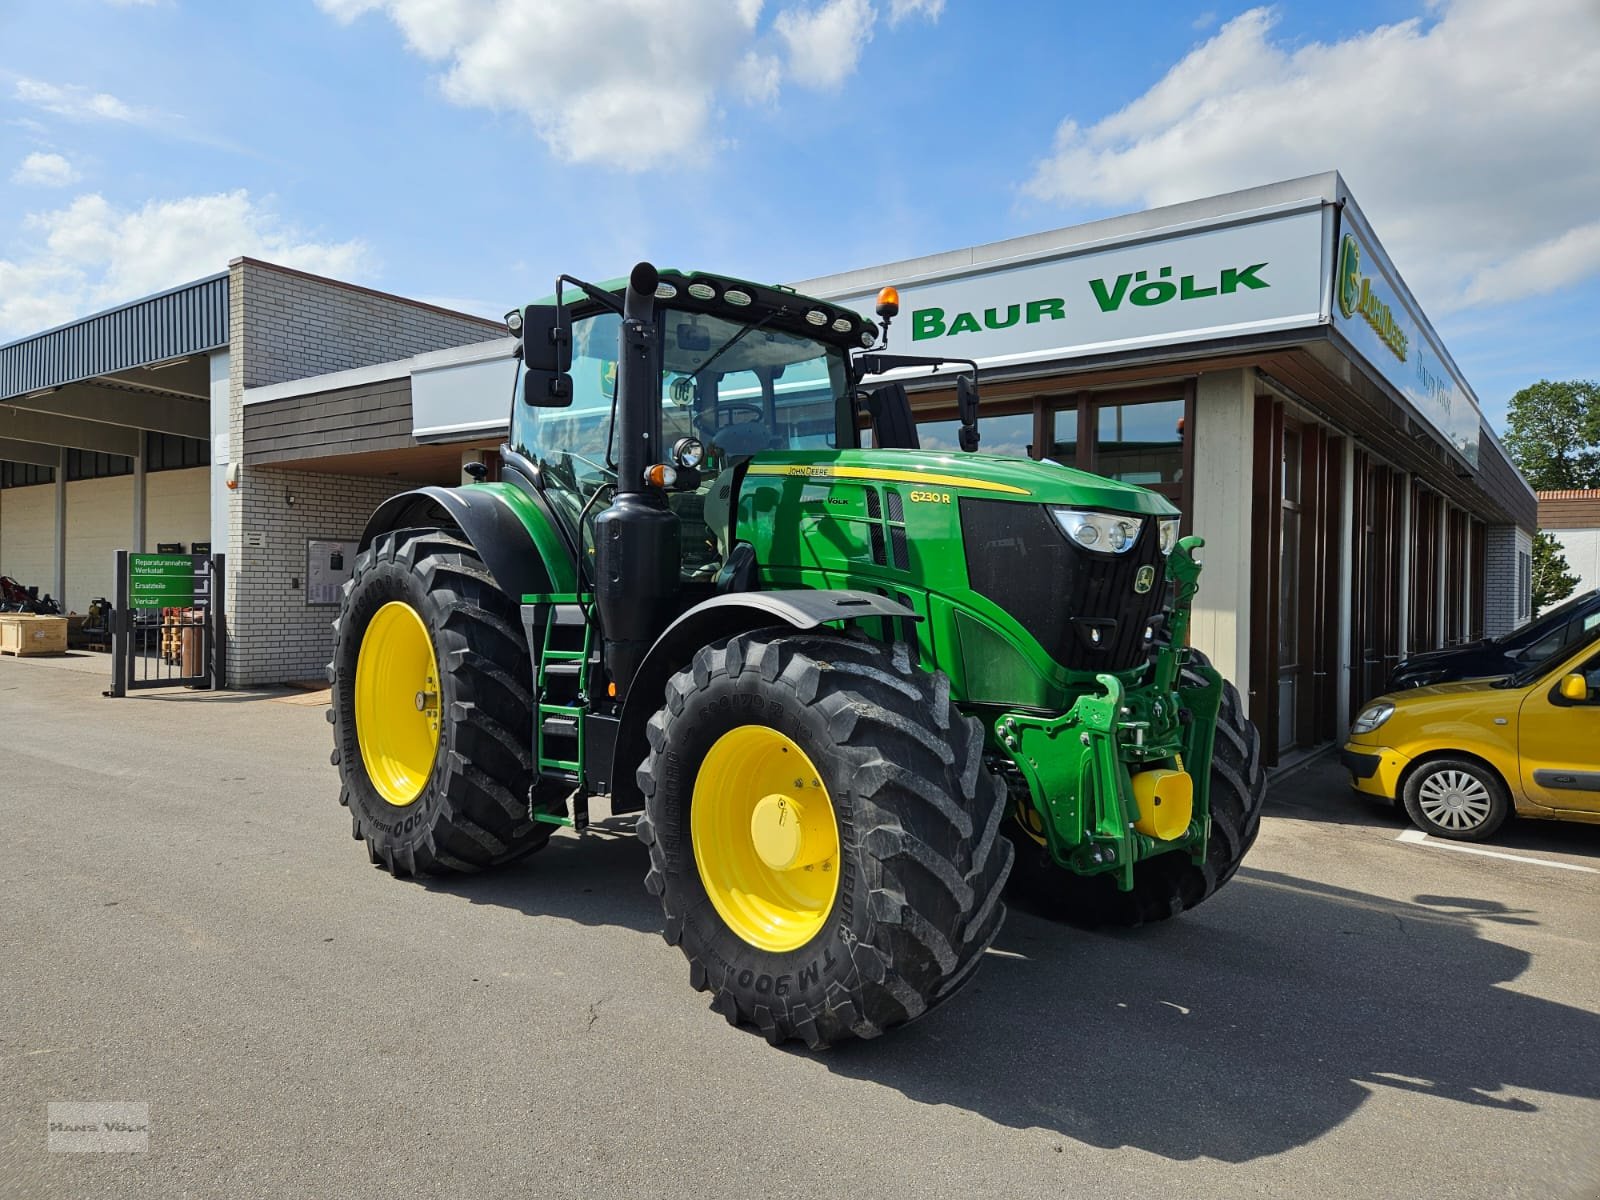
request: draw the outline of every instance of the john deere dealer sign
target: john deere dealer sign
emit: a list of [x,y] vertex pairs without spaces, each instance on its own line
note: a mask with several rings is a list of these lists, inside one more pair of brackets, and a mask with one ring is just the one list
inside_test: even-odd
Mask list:
[[210,598],[210,559],[203,555],[152,554],[129,554],[128,559],[129,587],[129,604],[130,608],[206,607]]
[[[1102,354],[1166,343],[1317,324],[1326,312],[1322,284],[1324,225],[1321,211],[1310,210],[1269,217],[1229,227],[1177,233],[1135,243],[1082,251],[901,286],[901,314],[891,326],[890,349],[895,353],[949,355],[975,359],[985,366]],[[838,297],[842,303],[870,313],[875,293]]]
[[1371,242],[1358,227],[1344,231],[1340,237],[1334,283],[1334,321],[1337,328],[1375,369],[1404,396],[1416,413],[1471,464],[1477,466],[1481,419],[1476,403],[1448,365],[1441,347],[1410,308],[1393,282],[1392,268],[1370,249]]

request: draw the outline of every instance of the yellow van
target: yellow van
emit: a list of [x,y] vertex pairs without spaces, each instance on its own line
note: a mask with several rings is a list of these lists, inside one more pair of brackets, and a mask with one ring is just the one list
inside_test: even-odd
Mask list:
[[1402,802],[1411,820],[1426,833],[1471,842],[1489,839],[1512,812],[1528,817],[1600,823],[1600,644],[1593,636],[1561,657],[1503,678],[1433,685],[1379,697],[1362,709],[1340,754],[1357,791]]

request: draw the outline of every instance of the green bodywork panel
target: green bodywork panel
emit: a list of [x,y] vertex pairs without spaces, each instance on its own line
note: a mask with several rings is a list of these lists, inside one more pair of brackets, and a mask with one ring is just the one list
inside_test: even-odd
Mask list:
[[[734,537],[752,542],[764,586],[772,588],[860,588],[898,598],[924,618],[916,633],[923,667],[947,674],[956,700],[985,724],[991,755],[1014,766],[1036,821],[1020,810],[1017,816],[1062,866],[1084,874],[1114,872],[1119,886],[1131,888],[1133,864],[1156,854],[1180,851],[1202,858],[1209,830],[1208,781],[1221,678],[1207,667],[1192,671],[1204,685],[1178,688],[1181,648],[1158,652],[1153,673],[1145,663],[1119,675],[1072,671],[1058,663],[1007,611],[969,586],[960,509],[962,497],[1083,508],[1156,517],[1177,516],[1168,500],[1145,489],[1046,462],[1000,456],[897,450],[758,454],[740,488]],[[1188,770],[1194,782],[1194,815],[1187,833],[1164,843],[1131,829],[1140,815],[1131,782],[1133,772],[1154,767]],[[1192,552],[1203,542],[1190,537],[1166,560],[1177,601],[1167,618],[1174,646],[1182,647],[1199,570]],[[903,529],[904,567],[881,548]],[[867,488],[878,492],[876,516],[868,505]],[[892,489],[900,498],[894,509],[885,500]]]
[[471,488],[489,491],[514,512],[529,533],[549,578],[551,592],[569,593],[576,589],[575,564],[567,545],[539,508],[523,491],[508,482],[470,483]]

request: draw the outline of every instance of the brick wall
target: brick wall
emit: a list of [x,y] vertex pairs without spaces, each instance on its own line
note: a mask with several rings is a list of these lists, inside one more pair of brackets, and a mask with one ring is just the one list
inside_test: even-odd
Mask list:
[[[239,487],[228,493],[229,683],[235,687],[320,677],[330,654],[332,609],[305,606],[306,541],[310,538],[355,538],[380,500],[412,485],[397,479],[286,472],[259,465],[240,469]],[[505,336],[497,324],[248,259],[230,263],[228,441],[237,462],[244,448],[243,393],[248,388],[396,360],[421,353]],[[250,534],[259,534],[264,545],[250,546]]]
[[1487,526],[1485,544],[1485,636],[1494,637],[1509,633],[1524,624],[1530,617],[1531,597],[1527,572],[1531,564],[1532,538],[1527,532],[1513,525]]
[[416,485],[400,480],[290,471],[258,466],[244,470],[236,497],[247,514],[246,531],[254,537],[235,537],[229,557],[229,686],[241,686],[322,678],[334,644],[331,627],[337,608],[307,605],[308,540],[358,540],[370,513],[386,498]]

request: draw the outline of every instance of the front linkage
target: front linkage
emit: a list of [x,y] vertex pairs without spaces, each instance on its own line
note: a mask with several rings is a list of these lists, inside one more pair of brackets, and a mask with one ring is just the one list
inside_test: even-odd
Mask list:
[[1148,680],[1130,687],[1113,674],[1094,676],[1104,692],[1083,694],[1064,715],[1052,718],[1021,712],[1005,713],[995,721],[994,734],[1026,782],[1051,856],[1058,865],[1082,875],[1114,873],[1119,890],[1131,890],[1135,863],[1159,854],[1186,850],[1196,864],[1204,862],[1210,830],[1209,783],[1215,731],[1223,690],[1223,677],[1208,665],[1192,660],[1186,644],[1192,602],[1202,567],[1192,553],[1204,544],[1202,537],[1182,538],[1167,559],[1167,576],[1176,586],[1167,626],[1170,638],[1158,651]]

